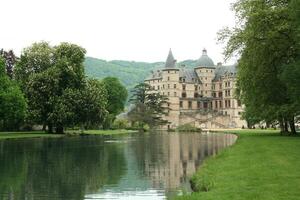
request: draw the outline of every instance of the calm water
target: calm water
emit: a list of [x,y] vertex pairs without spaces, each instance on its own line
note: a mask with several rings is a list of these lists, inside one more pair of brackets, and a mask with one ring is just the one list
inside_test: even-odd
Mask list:
[[53,139],[33,139],[0,141],[0,200],[9,200],[33,200],[56,199],[72,200],[93,199],[126,199],[131,200],[140,199],[144,200],[151,199],[165,199],[189,190],[188,177],[193,174],[207,156],[214,155],[221,149],[234,143],[236,139],[235,135],[212,134],[195,134],[157,133],[153,134],[135,134],[127,136],[101,137],[92,136],[86,137],[76,137]]

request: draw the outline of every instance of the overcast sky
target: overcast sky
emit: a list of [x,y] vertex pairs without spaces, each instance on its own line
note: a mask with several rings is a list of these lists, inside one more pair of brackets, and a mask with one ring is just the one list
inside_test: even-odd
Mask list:
[[230,8],[231,3],[235,0],[25,0],[0,0],[1,8],[1,15],[0,48],[15,50],[18,55],[23,48],[34,42],[44,40],[54,45],[64,41],[79,44],[87,50],[87,55],[107,60],[118,59],[140,61],[164,61],[171,47],[176,60],[195,59],[200,58],[203,48],[207,48],[209,56],[216,62],[223,61],[222,47],[216,40],[218,30],[226,26],[234,26],[234,15]]

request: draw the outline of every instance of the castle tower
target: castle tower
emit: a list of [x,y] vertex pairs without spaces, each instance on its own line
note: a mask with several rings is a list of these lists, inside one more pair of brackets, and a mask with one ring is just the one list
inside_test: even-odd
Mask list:
[[179,68],[176,67],[176,60],[175,60],[171,49],[170,48],[169,52],[165,65],[164,69],[162,69],[162,93],[168,97],[169,101],[169,113],[165,118],[171,123],[168,128],[175,128],[179,123],[179,93],[180,95],[179,86]]
[[202,54],[202,56],[198,59],[197,64],[197,68],[196,66],[195,70],[202,83],[202,87],[201,94],[202,95],[205,97],[212,97],[212,80],[214,79],[215,75],[215,66],[213,60],[208,56],[207,51],[206,49],[203,49]]

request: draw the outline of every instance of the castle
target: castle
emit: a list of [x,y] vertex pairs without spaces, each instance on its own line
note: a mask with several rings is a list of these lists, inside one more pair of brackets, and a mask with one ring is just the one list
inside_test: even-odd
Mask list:
[[233,128],[237,128],[246,127],[246,122],[240,118],[243,111],[243,106],[240,101],[235,98],[234,94],[236,86],[236,79],[237,65],[224,66],[219,62],[216,66],[213,61],[208,55],[206,50],[204,49],[201,57],[198,59],[196,68],[188,68],[184,66],[177,66],[176,61],[170,49],[165,65],[162,69],[152,71],[150,76],[144,81],[147,83],[156,91],[167,96],[169,100],[168,107],[170,108],[168,112],[169,113],[162,117],[170,123],[161,129],[174,129],[180,125],[190,124],[196,127],[204,129]]

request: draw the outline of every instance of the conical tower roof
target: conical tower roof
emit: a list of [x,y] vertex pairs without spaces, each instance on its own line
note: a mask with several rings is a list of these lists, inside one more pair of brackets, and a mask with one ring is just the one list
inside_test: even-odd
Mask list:
[[175,68],[176,66],[176,59],[175,61],[174,57],[172,53],[172,51],[170,48],[169,53],[165,64],[165,68]]

